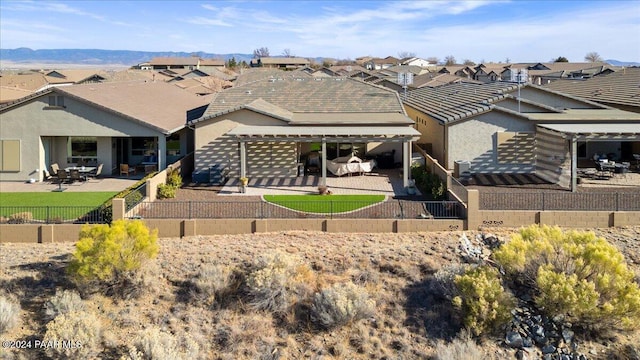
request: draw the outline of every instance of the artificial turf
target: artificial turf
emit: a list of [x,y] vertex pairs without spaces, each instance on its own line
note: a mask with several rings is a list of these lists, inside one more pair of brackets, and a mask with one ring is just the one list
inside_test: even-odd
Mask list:
[[293,210],[311,213],[338,213],[352,211],[381,202],[385,200],[385,195],[264,195],[264,200],[270,203],[276,204]]
[[[0,193],[0,216],[7,217],[16,213],[27,212],[31,212],[34,218],[39,219],[57,217],[65,219],[71,219],[82,215],[93,208],[98,207],[118,192],[17,192],[13,193]],[[49,207],[48,212],[45,207]]]

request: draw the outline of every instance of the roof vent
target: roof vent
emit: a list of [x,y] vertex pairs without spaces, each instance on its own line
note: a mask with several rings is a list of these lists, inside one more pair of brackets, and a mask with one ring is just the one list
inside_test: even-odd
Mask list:
[[252,94],[251,90],[247,90],[246,89],[245,94],[251,95],[249,94]]

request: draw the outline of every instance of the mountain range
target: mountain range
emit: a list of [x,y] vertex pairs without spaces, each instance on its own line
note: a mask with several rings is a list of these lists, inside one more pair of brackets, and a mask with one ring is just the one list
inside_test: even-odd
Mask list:
[[[227,60],[233,57],[238,62],[245,61],[249,62],[253,58],[253,54],[231,53],[233,54],[220,54],[201,52],[159,52],[120,50],[84,49],[43,49],[35,50],[28,48],[19,48],[15,49],[0,49],[0,60],[26,64],[31,63],[49,63],[53,64],[68,63],[83,65],[114,65],[131,66],[149,61],[155,57],[179,57],[198,56],[204,58],[214,58]],[[628,62],[610,59],[604,61],[615,66],[640,66],[640,62]],[[317,57],[313,59],[321,63],[323,58]]]

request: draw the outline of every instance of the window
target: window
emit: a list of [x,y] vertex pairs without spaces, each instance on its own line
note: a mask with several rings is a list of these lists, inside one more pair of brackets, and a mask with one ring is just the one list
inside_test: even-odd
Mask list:
[[166,139],[166,143],[167,155],[170,156],[179,156],[180,154],[180,135],[178,134],[173,134]]
[[131,151],[132,155],[136,156],[153,155],[155,154],[156,146],[156,142],[154,137],[135,137],[131,139]]
[[49,107],[54,107],[63,108],[65,107],[64,102],[64,97],[62,96],[54,95],[50,95],[48,98],[48,103]]
[[21,170],[20,165],[21,164],[20,157],[20,140],[0,140],[0,172],[18,172]]
[[92,161],[97,158],[97,137],[69,137],[67,143],[67,151],[69,162],[74,163],[80,162],[86,160]]

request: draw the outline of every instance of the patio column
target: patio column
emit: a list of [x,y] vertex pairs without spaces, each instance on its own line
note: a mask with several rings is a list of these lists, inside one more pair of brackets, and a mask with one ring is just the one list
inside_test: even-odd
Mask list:
[[410,161],[411,156],[410,149],[410,141],[404,139],[403,144],[403,187],[406,188],[409,186],[409,181]]
[[167,152],[166,143],[166,137],[163,135],[159,136],[158,137],[158,152],[157,156],[158,162],[158,171],[160,171],[166,168],[167,164],[166,156]]
[[326,186],[326,178],[327,174],[326,163],[326,139],[322,137],[321,144],[321,153],[322,151],[321,160],[321,175],[322,173],[321,184],[322,186]]
[[239,146],[240,144],[240,178],[246,177],[246,144],[244,141],[240,141]]
[[577,140],[575,136],[572,136],[570,142],[571,140],[571,146],[570,150],[571,158],[571,191],[576,193],[577,189]]

